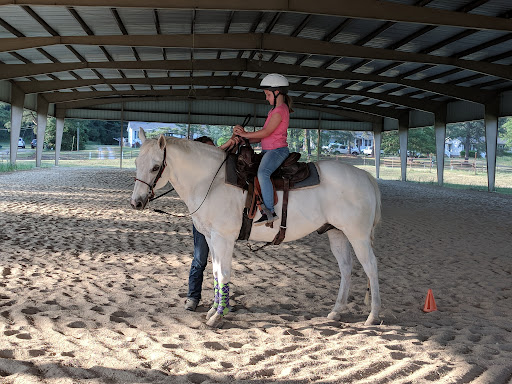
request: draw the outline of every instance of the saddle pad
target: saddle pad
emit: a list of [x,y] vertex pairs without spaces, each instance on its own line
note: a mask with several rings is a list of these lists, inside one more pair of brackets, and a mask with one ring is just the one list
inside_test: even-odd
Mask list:
[[[310,172],[309,177],[291,186],[290,190],[294,190],[314,186],[320,184],[320,180],[317,168],[313,162],[308,162],[308,167]],[[239,184],[238,183],[236,169],[236,155],[228,155],[228,158],[226,162],[226,172],[225,183],[231,185],[236,186],[242,188]],[[243,189],[248,189],[245,186]]]

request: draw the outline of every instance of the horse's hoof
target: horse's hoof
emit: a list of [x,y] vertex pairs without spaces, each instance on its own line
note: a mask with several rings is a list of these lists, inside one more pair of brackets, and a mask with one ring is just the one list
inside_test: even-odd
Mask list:
[[209,320],[217,311],[216,312],[216,308],[213,307],[207,312],[206,319],[207,320]]
[[334,312],[330,312],[327,317],[329,320],[333,320],[338,321],[341,319],[341,314],[333,311]]
[[207,322],[206,323],[207,326],[214,328],[220,328],[220,327],[222,323],[222,316],[215,312],[215,314],[209,318]]
[[370,314],[368,318],[367,319],[364,324],[367,326],[372,325],[380,325],[380,321],[378,316],[376,317]]

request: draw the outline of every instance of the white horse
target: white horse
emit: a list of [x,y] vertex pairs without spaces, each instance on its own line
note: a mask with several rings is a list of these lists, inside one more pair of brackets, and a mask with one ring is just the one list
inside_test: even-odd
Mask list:
[[[246,195],[241,189],[225,183],[225,168],[222,164],[226,156],[225,152],[213,146],[189,140],[161,136],[157,139],[146,139],[144,131],[140,128],[140,138],[143,144],[136,162],[136,180],[130,204],[137,209],[143,210],[155,190],[164,187],[169,181],[190,211],[194,225],[205,236],[211,252],[215,294],[214,303],[207,316],[207,325],[218,326],[223,318],[229,311],[229,287],[233,251],[242,223],[242,216]],[[328,318],[339,320],[342,311],[346,308],[352,267],[349,242],[368,277],[371,289],[371,310],[365,324],[377,324],[380,307],[380,300],[377,264],[372,245],[374,229],[380,219],[381,201],[378,186],[374,178],[366,172],[352,166],[334,161],[320,161],[316,163],[321,182],[319,186],[290,191],[288,206],[288,218],[285,242],[296,240],[309,234],[328,223],[335,227],[327,232],[330,242],[331,249],[338,262],[341,278],[339,290],[335,305]],[[272,241],[280,226],[276,225],[272,228],[264,226],[253,226],[249,240],[257,241]],[[278,192],[279,203],[274,208],[280,215],[282,193]]]

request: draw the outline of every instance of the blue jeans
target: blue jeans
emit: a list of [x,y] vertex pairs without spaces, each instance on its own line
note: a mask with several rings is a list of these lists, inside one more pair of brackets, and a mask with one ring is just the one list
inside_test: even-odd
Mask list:
[[274,212],[274,199],[273,186],[270,177],[273,172],[280,166],[289,155],[289,151],[288,147],[277,148],[277,149],[262,151],[264,154],[258,169],[258,173],[257,175],[259,183],[261,187],[263,203],[270,212]]
[[193,258],[189,274],[189,288],[187,297],[195,299],[199,301],[201,299],[201,295],[203,279],[203,274],[207,264],[209,249],[207,242],[204,235],[197,231],[193,225],[193,233],[194,247]]

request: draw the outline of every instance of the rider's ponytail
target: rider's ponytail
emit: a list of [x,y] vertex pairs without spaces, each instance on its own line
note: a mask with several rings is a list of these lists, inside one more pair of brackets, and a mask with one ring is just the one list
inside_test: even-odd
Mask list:
[[283,94],[285,104],[288,106],[289,112],[289,113],[293,113],[294,111],[292,107],[293,105],[293,101],[291,97],[287,94]]

